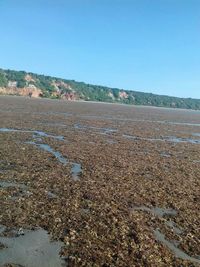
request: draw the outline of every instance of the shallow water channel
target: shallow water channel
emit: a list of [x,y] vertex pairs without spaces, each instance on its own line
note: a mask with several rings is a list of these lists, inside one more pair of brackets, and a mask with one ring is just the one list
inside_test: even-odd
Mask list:
[[61,136],[52,135],[42,131],[32,130],[24,130],[20,129],[6,128],[0,128],[0,132],[15,132],[28,133],[32,133],[37,136],[43,137],[47,137],[59,140],[64,140],[64,138],[65,137]]
[[82,125],[78,123],[77,122],[74,126],[75,129],[82,130],[86,130],[90,129],[100,133],[100,134],[104,134],[106,135],[118,132],[118,130],[116,129],[111,128],[107,127],[100,127],[90,126]]
[[137,140],[139,141],[143,140],[146,141],[157,142],[155,141],[163,142],[180,143],[187,143],[196,144],[200,144],[200,139],[184,138],[173,136],[166,136],[162,138],[153,138],[141,137],[130,135],[124,134],[121,136],[127,139],[131,139],[137,141]]
[[[196,263],[200,263],[200,260],[197,258],[189,256],[189,255],[182,250],[178,248],[178,242],[171,241],[166,239],[164,234],[159,231],[159,229],[155,229],[154,232],[155,239],[162,243],[166,246],[173,252],[176,257],[181,259],[190,261]],[[164,216],[168,216],[173,217],[177,215],[177,211],[173,209],[167,208],[163,208],[155,207],[149,208],[145,206],[137,206],[132,208],[132,212],[137,211],[143,211],[152,213],[156,216],[163,218]],[[178,227],[176,225],[173,221],[169,220],[171,221],[166,220],[165,225],[171,228],[176,235],[181,235],[183,231]]]
[[24,142],[27,144],[33,145],[40,148],[41,149],[52,154],[60,163],[65,164],[63,165],[69,164],[73,167],[71,167],[71,172],[72,178],[74,181],[78,181],[80,178],[82,171],[81,164],[74,162],[70,162],[69,160],[62,156],[63,155],[59,152],[54,150],[50,145],[42,143],[42,139],[38,139],[38,137],[47,137],[62,141],[64,140],[64,137],[62,136],[52,135],[42,131],[32,130],[26,130],[7,128],[0,128],[0,132],[6,133],[9,132],[17,132],[28,133],[32,133],[33,135],[32,134],[33,139],[36,139],[39,143],[32,141]]
[[74,181],[78,181],[82,172],[81,164],[77,163],[71,162],[69,160],[62,156],[62,154],[60,152],[56,151],[50,146],[46,144],[36,143],[32,141],[28,142],[25,143],[28,144],[34,145],[45,151],[46,151],[52,154],[60,163],[65,164],[63,165],[69,164],[73,167],[71,167],[71,172],[72,178]]
[[154,229],[154,233],[156,240],[157,240],[164,244],[165,245],[173,252],[176,257],[181,259],[190,261],[195,263],[199,263],[200,265],[200,260],[198,258],[192,257],[190,256],[180,249],[172,242],[166,239],[164,234],[162,234],[157,228],[155,231]]

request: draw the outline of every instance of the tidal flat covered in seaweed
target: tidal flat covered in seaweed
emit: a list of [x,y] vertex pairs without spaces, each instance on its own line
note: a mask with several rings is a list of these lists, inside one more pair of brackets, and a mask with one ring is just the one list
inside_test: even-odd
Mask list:
[[78,102],[70,102],[42,99],[31,99],[20,97],[1,97],[0,103],[0,266],[38,266],[102,266],[106,267],[123,266],[200,266],[200,112],[196,111],[145,107],[138,107],[113,104]]

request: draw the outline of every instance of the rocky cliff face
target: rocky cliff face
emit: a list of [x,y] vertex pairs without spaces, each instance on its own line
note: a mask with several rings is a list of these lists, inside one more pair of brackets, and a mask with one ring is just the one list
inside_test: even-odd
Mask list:
[[41,90],[37,88],[27,87],[22,88],[12,87],[0,87],[0,94],[8,95],[12,95],[29,96],[31,93],[31,96],[36,98],[41,97],[42,97],[43,94]]
[[[0,94],[16,95],[25,96],[31,96],[36,98],[45,96],[41,89],[36,86],[39,79],[35,79],[32,75],[28,74],[24,75],[25,86],[21,88],[17,85],[19,85],[18,81],[8,80],[7,86],[5,87],[0,87]],[[52,81],[47,85],[52,89],[49,93],[48,97],[64,99],[65,100],[77,100],[80,98],[79,97],[69,84],[61,80],[56,80],[52,79]]]

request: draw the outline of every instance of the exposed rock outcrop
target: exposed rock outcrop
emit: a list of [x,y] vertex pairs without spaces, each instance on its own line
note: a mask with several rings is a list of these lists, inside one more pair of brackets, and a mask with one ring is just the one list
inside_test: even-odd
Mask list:
[[42,96],[43,94],[41,90],[35,87],[26,87],[22,88],[10,87],[0,87],[0,94],[11,95],[29,96],[30,96],[31,93],[31,96],[37,98]]

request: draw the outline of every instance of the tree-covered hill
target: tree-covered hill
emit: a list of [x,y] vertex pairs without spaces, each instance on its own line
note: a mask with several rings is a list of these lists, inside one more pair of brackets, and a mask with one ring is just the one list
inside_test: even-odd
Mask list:
[[89,84],[82,82],[78,82],[74,80],[62,79],[60,78],[47,76],[23,71],[6,70],[0,69],[0,94],[23,95],[31,95],[35,97],[44,97],[61,99],[72,100],[99,101],[117,103],[121,103],[139,105],[180,108],[192,109],[196,109],[200,110],[200,100],[196,99],[165,96],[121,89]]

